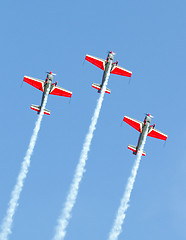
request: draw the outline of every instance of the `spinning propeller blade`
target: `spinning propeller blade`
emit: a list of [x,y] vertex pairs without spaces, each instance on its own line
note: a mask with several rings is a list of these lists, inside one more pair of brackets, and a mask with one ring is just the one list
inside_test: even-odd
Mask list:
[[52,75],[55,76],[56,76],[56,74],[51,72],[45,72]]

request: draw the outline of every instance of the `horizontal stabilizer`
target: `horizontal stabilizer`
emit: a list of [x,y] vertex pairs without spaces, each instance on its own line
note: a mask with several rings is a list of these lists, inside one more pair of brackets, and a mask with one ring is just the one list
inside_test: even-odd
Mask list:
[[[128,149],[134,152],[132,153],[136,155],[137,154],[136,149],[136,147],[132,145],[128,145]],[[142,155],[145,156],[146,154],[146,152],[142,151]]]
[[[102,87],[101,85],[94,83],[93,82],[92,87],[98,90],[98,92],[100,92]],[[110,94],[111,92],[111,90],[107,88],[106,89],[105,93],[106,93]]]
[[[33,110],[37,111],[39,115],[41,107],[37,105],[31,105],[30,109],[31,108]],[[50,111],[46,109],[44,109],[44,114],[49,115],[50,115]]]
[[136,152],[136,147],[132,145],[128,145],[128,149],[134,151],[132,152]]

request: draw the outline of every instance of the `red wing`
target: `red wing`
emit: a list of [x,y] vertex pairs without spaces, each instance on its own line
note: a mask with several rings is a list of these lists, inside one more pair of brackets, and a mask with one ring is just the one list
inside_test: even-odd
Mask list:
[[89,55],[86,55],[85,60],[89,61],[90,62],[96,66],[103,70],[105,70],[105,60]]
[[69,91],[62,88],[58,86],[54,86],[51,91],[50,94],[55,95],[67,97],[71,98],[72,94],[73,93]]
[[36,88],[42,91],[43,92],[44,81],[42,80],[41,80],[34,78],[26,76],[25,75],[23,81],[24,81]]
[[143,123],[140,121],[138,121],[129,117],[125,116],[124,117],[123,121],[124,121],[135,129],[141,133],[142,131]]
[[158,139],[165,140],[166,140],[168,136],[165,134],[157,130],[152,128],[152,130],[151,128],[147,136],[153,137]]
[[114,74],[120,75],[124,76],[131,77],[132,73],[132,72],[125,69],[119,66],[117,66],[115,65],[112,70],[111,73]]

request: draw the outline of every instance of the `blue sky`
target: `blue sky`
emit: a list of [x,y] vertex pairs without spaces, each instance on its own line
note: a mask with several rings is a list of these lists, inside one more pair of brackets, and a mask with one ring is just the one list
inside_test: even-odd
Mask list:
[[4,217],[9,199],[32,133],[37,116],[30,108],[30,104],[40,104],[42,93],[25,83],[21,86],[23,76],[27,75],[42,79],[46,77],[45,71],[52,71],[58,74],[55,78],[59,85],[73,92],[71,103],[67,99],[49,95],[47,107],[51,112],[51,116],[44,116],[36,147],[32,157],[30,170],[20,199],[20,203],[16,213],[11,240],[20,239],[52,239],[56,222],[66,197],[90,122],[99,95],[91,86],[92,82],[100,83],[103,72],[83,59],[87,53],[102,58],[106,58],[108,49],[116,52],[115,60],[119,60],[119,65],[133,71],[131,82],[125,77],[111,75],[108,86],[111,90],[111,96],[106,94],[93,140],[86,169],[78,197],[68,229],[66,239],[81,239],[98,240],[107,239],[135,158],[127,148],[128,144],[136,145],[139,134],[125,123],[120,127],[124,114],[143,121],[144,114],[149,112],[155,116],[152,123],[156,123],[156,128],[168,134],[167,144],[155,139],[148,138],[145,147],[147,154],[142,160],[137,177],[120,239],[132,240],[137,239],[185,239],[186,201],[185,179],[186,173],[186,128],[184,121],[186,117],[185,94],[186,85],[185,50],[186,35],[185,28],[185,1],[168,1],[168,0],[152,2],[146,1],[75,1],[31,1],[5,1],[1,3],[0,25],[1,29],[1,57],[0,61],[2,81],[0,99],[1,103],[1,129],[0,194],[0,220]]

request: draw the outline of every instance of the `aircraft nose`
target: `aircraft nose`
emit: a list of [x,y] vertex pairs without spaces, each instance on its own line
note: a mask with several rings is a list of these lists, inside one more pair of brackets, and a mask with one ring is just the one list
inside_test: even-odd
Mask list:
[[52,74],[52,71],[49,73]]

